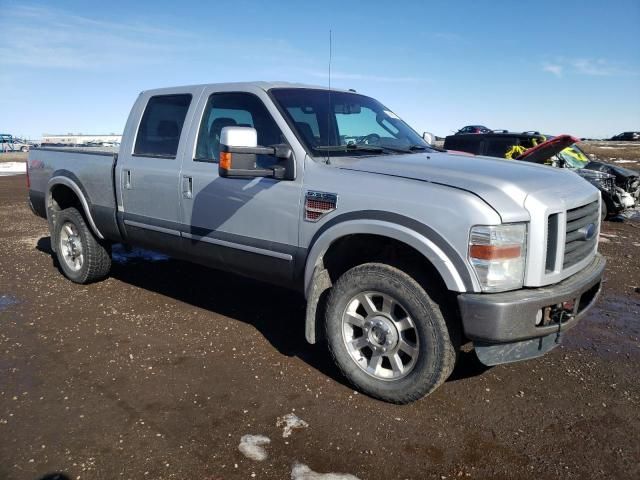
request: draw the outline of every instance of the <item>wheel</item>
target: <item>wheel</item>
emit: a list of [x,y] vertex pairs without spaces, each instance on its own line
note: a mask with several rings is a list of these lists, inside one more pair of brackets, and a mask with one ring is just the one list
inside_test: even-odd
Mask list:
[[431,393],[449,377],[455,365],[456,352],[445,321],[439,307],[421,286],[410,276],[397,268],[379,263],[367,263],[353,268],[341,276],[332,289],[327,304],[325,323],[328,346],[335,363],[348,380],[358,389],[371,396],[394,403],[409,403]]
[[20,148],[21,152],[26,152],[30,149],[28,147],[24,146]]
[[56,255],[61,268],[66,277],[75,283],[86,284],[99,280],[107,276],[111,267],[111,256],[108,247],[99,242],[86,223],[84,217],[77,209],[72,207],[61,211],[56,215],[54,238],[56,242]]

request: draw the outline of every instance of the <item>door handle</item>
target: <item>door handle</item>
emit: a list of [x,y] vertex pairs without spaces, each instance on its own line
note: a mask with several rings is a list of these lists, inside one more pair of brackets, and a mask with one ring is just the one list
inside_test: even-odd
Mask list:
[[127,189],[132,189],[131,175],[131,171],[128,169],[124,169],[123,172],[123,178],[124,188]]
[[190,199],[193,197],[193,180],[191,176],[183,176],[182,181],[182,194],[183,198]]

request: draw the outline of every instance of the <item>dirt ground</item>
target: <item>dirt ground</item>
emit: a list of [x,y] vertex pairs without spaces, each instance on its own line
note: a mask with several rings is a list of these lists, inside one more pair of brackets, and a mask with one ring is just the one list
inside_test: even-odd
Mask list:
[[[0,479],[40,479],[57,471],[72,479],[290,479],[296,461],[318,472],[344,472],[365,480],[385,479],[640,478],[640,220],[604,224],[600,250],[608,259],[606,283],[597,307],[565,337],[564,344],[540,359],[488,369],[481,366],[472,352],[464,354],[452,378],[431,396],[408,406],[388,405],[352,391],[328,360],[323,347],[306,345],[303,330],[304,302],[294,293],[163,257],[129,257],[115,263],[110,279],[85,287],[68,282],[53,265],[46,222],[32,215],[26,204],[25,175],[0,178]],[[238,450],[242,435],[267,435],[266,461],[251,461]],[[293,412],[309,425],[284,437],[277,418]]]
[[26,161],[28,154],[29,153],[19,152],[0,152],[0,162]]
[[601,160],[618,166],[635,170],[640,170],[640,142],[619,142],[597,141],[589,141],[578,144],[585,152],[594,156]]

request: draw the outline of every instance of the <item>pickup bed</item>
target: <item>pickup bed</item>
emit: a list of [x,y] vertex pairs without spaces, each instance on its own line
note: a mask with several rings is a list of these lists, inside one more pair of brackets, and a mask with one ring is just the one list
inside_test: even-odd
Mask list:
[[533,358],[551,350],[597,300],[605,262],[597,252],[600,204],[600,192],[570,172],[492,158],[448,154],[431,147],[392,111],[372,98],[353,92],[294,84],[257,82],[188,86],[142,92],[131,110],[118,152],[89,149],[35,148],[30,151],[28,164],[29,198],[33,212],[48,220],[54,250],[63,274],[76,283],[91,283],[109,275],[111,244],[122,243],[149,248],[180,258],[294,289],[307,297],[306,338],[309,342],[326,341],[337,365],[356,388],[375,397],[395,403],[407,403],[428,394],[444,382],[453,370],[458,348],[471,341],[481,361],[489,365]]

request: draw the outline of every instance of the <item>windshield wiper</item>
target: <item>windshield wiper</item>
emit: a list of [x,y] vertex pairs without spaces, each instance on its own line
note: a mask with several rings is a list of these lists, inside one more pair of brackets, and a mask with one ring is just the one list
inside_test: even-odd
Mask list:
[[351,144],[341,145],[319,146],[313,147],[317,150],[322,151],[359,151],[375,153],[393,152],[398,153],[412,153],[418,151],[422,151],[433,148],[417,144],[414,144],[404,148],[396,147],[385,145],[379,145],[357,144],[353,143]]
[[317,146],[313,148],[320,151],[364,151],[378,153],[382,153],[386,147],[382,147],[370,145],[352,144],[347,144],[345,145]]
[[397,147],[385,145],[380,146],[382,149],[394,152],[401,153],[412,153],[418,151],[422,151],[426,150],[431,147],[416,144],[412,144],[407,147],[401,148],[402,147]]

